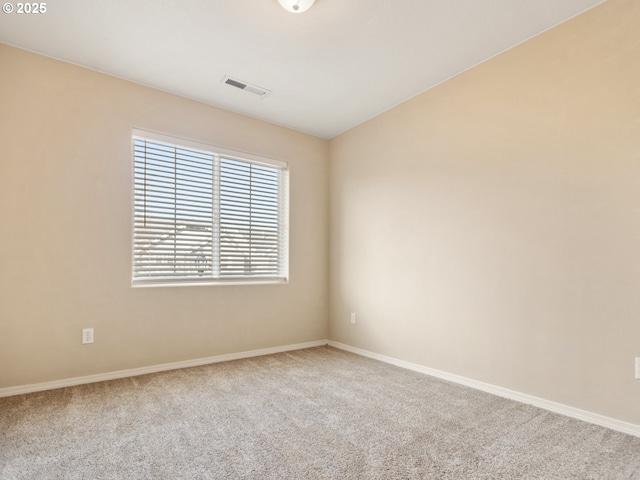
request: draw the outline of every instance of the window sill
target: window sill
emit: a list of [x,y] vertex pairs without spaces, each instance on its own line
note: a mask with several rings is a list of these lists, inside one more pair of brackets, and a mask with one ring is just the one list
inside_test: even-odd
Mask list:
[[160,281],[135,281],[130,285],[134,288],[176,287],[212,286],[263,285],[284,284],[288,284],[289,282],[288,278],[273,278],[251,279],[243,278],[241,279],[210,280],[202,281],[181,281],[177,282],[172,280]]

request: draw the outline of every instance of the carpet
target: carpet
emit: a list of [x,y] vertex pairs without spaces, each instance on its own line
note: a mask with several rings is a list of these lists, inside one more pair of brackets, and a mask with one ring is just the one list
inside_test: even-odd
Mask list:
[[435,479],[640,479],[640,439],[530,406],[329,347],[321,347],[4,398],[0,398],[0,479]]

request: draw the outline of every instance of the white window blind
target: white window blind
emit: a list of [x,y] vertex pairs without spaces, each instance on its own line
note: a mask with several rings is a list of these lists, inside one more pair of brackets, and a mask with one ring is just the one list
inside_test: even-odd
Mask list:
[[288,213],[288,181],[286,164],[253,157],[249,159],[225,153],[222,149],[135,131],[133,139],[134,188],[133,268],[133,284],[147,284],[265,280],[286,281],[288,268]]

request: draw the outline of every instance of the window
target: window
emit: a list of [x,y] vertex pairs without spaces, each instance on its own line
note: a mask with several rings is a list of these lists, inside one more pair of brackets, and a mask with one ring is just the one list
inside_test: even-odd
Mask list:
[[240,281],[286,281],[288,273],[288,172],[286,163],[232,152],[219,148],[141,131],[133,130],[134,213],[133,240],[133,284],[214,283]]

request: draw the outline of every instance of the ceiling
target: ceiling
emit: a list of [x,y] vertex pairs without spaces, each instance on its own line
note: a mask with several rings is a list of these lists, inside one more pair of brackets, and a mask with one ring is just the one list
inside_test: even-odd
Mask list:
[[[329,139],[425,90],[596,5],[604,0],[318,0],[310,10],[301,14],[289,14],[273,0],[50,0],[45,14],[0,14],[0,42],[6,43],[223,108]],[[225,75],[265,88],[271,92],[263,98],[220,82]]]

